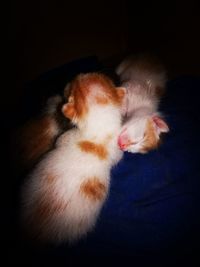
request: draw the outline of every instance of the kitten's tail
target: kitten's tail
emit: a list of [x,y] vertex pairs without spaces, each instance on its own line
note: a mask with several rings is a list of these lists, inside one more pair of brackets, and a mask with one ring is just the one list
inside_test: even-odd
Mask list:
[[130,82],[139,83],[144,86],[149,88],[152,92],[152,93],[156,93],[156,95],[161,96],[164,92],[167,78],[166,75],[166,71],[162,64],[155,58],[146,55],[138,56],[130,56],[120,63],[116,70],[116,72],[119,76],[122,83]]

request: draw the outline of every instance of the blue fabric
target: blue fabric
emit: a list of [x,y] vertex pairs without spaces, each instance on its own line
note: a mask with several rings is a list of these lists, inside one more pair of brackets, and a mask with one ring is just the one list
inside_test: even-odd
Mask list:
[[[163,143],[158,149],[145,155],[125,153],[122,161],[113,169],[109,196],[104,206],[94,231],[88,235],[86,239],[71,247],[64,244],[57,247],[28,251],[33,266],[45,265],[68,266],[86,265],[91,266],[115,266],[120,265],[127,266],[129,260],[133,260],[128,265],[139,266],[146,266],[159,260],[159,266],[163,266],[168,261],[176,259],[186,261],[186,254],[190,265],[195,253],[198,249],[198,238],[200,231],[200,218],[199,214],[200,198],[200,177],[199,144],[200,130],[199,107],[200,77],[184,76],[168,82],[167,94],[160,107],[163,112],[170,128],[170,133],[164,136]],[[97,61],[88,71],[100,69],[100,65]]]

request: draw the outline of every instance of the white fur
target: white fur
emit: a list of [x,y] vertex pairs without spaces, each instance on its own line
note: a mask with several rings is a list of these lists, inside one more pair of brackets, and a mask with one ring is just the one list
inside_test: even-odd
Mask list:
[[[53,214],[50,220],[41,225],[42,230],[42,234],[48,241],[55,242],[67,241],[68,242],[73,242],[85,235],[94,227],[102,206],[107,195],[101,200],[93,201],[80,192],[80,185],[91,177],[98,177],[105,186],[108,193],[110,181],[110,173],[111,167],[121,159],[122,153],[119,149],[117,143],[117,134],[120,130],[121,124],[120,108],[112,105],[106,106],[98,106],[94,104],[90,109],[88,115],[81,125],[81,129],[73,129],[61,135],[56,144],[56,148],[52,151],[42,160],[31,174],[23,189],[23,218],[26,222],[31,219],[32,213],[37,201],[53,190],[56,199],[60,199],[63,203],[67,203],[66,207],[63,212]],[[101,143],[105,142],[108,152],[108,158],[105,160],[101,160],[95,155],[81,151],[78,144],[81,140],[87,140],[97,143]],[[52,189],[46,178],[48,174],[56,175],[56,182]]]
[[128,122],[124,124],[123,129],[126,129],[126,134],[129,136],[130,140],[133,140],[135,144],[127,146],[126,150],[127,152],[136,153],[140,151],[142,149],[143,145],[144,138],[144,134],[146,127],[147,118],[150,118],[147,116],[133,116]]
[[152,64],[152,58],[147,58],[141,57],[135,58],[132,56],[130,56],[120,63],[115,72],[119,75],[122,82],[133,81],[138,81],[139,84],[146,84],[150,87],[155,88],[156,86],[163,87],[165,86],[166,80],[166,73],[164,69],[160,64],[159,62],[155,63],[153,62]]
[[162,68],[158,68],[154,65],[152,65],[147,62],[147,67],[143,67],[144,59],[135,59],[131,57],[126,59],[117,67],[116,72],[120,77],[121,83],[122,81],[122,86],[126,88],[126,94],[122,108],[122,113],[124,117],[124,121],[122,129],[122,133],[126,131],[126,133],[129,137],[135,144],[128,146],[122,150],[134,153],[140,152],[143,143],[145,130],[146,129],[147,121],[152,117],[159,114],[157,111],[160,100],[155,93],[156,87],[165,88],[166,77],[165,72]]

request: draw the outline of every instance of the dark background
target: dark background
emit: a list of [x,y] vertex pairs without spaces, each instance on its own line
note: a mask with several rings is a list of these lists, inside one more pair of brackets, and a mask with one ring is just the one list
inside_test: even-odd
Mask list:
[[8,13],[5,25],[7,31],[9,67],[15,85],[11,89],[13,104],[16,104],[21,95],[24,82],[29,81],[35,78],[40,74],[66,63],[72,60],[87,56],[94,55],[107,64],[113,65],[130,52],[134,53],[147,51],[158,55],[167,67],[169,74],[173,76],[181,74],[199,74],[200,70],[200,36],[199,32],[200,24],[198,1],[143,1],[113,0],[107,1],[103,0],[93,1],[89,0],[79,1],[45,1],[31,0],[29,1],[21,0],[8,3]]
[[[35,79],[41,74],[58,67],[70,61],[93,55],[97,56],[106,66],[113,67],[126,55],[130,53],[149,52],[157,55],[166,66],[170,79],[185,75],[200,75],[200,19],[198,1],[162,1],[158,3],[149,1],[108,0],[88,1],[55,1],[21,0],[9,2],[6,8],[6,18],[3,24],[6,34],[5,50],[3,50],[6,59],[4,65],[7,71],[6,86],[1,89],[2,95],[1,107],[3,111],[2,118],[6,126],[14,122],[21,99],[28,89],[24,84]],[[11,180],[5,176],[7,186],[2,188],[4,203],[9,200]],[[10,236],[8,248],[12,248],[12,229],[5,227],[5,239],[8,239],[7,232]],[[15,259],[14,253],[9,253],[8,257]],[[5,214],[9,214],[9,209],[5,209]],[[5,136],[9,129],[5,128]]]

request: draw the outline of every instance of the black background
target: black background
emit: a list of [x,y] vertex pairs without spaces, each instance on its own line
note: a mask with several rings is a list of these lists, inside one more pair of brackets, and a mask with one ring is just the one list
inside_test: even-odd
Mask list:
[[198,1],[161,1],[157,2],[147,1],[110,0],[88,1],[54,1],[20,0],[18,1],[9,1],[6,6],[2,24],[5,35],[2,42],[5,46],[2,52],[3,59],[2,64],[6,71],[5,82],[1,89],[2,129],[3,137],[2,146],[3,164],[1,193],[3,206],[1,219],[3,244],[8,248],[6,257],[12,260],[13,266],[17,266],[13,237],[12,220],[10,205],[12,201],[12,182],[9,173],[12,168],[8,163],[7,159],[9,153],[7,147],[7,140],[15,120],[21,98],[25,93],[25,83],[34,79],[39,75],[43,73],[75,59],[92,55],[96,55],[103,63],[109,66],[115,66],[127,53],[150,52],[161,58],[167,68],[170,78],[185,74],[194,75],[200,75],[200,19]]

